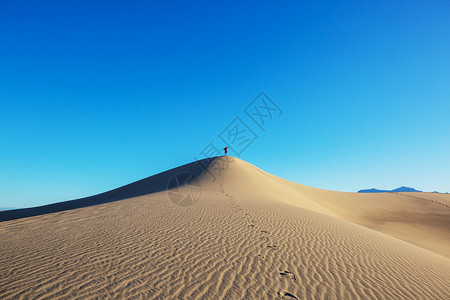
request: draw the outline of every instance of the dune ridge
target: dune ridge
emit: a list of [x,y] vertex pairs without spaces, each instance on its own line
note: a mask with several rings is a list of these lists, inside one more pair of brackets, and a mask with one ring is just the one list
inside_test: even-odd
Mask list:
[[175,168],[157,174],[123,186],[106,192],[91,196],[78,199],[65,201],[31,208],[15,209],[4,211],[0,211],[0,222],[3,221],[18,219],[79,208],[102,204],[145,195],[169,189],[170,178],[182,172],[187,172],[191,175],[193,179],[200,176],[208,170],[209,166],[216,158],[209,158],[194,162]]
[[[0,239],[5,242],[0,245],[0,299],[52,299],[56,298],[87,299],[95,298],[132,299],[450,299],[450,259],[444,254],[450,243],[448,232],[448,208],[437,203],[400,195],[342,193],[313,188],[290,182],[265,172],[246,162],[234,157],[220,157],[210,160],[206,168],[194,174],[189,164],[181,167],[163,179],[168,182],[158,186],[172,189],[126,198],[121,200],[0,222]],[[169,184],[176,174],[193,174],[191,178],[178,186]],[[181,205],[173,195],[196,195],[190,206]],[[448,198],[428,198],[447,204]],[[150,179],[145,184],[153,185]]]

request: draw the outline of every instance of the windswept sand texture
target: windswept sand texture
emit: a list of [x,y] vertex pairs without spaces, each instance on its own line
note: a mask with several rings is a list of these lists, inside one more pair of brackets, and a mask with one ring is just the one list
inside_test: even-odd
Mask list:
[[[293,183],[269,174],[242,160],[230,156],[208,161],[206,172],[198,172],[199,164],[193,163],[146,179],[136,186],[130,185],[124,190],[137,197],[119,200],[127,194],[119,189],[113,203],[91,197],[86,200],[101,204],[68,210],[0,222],[0,299],[52,299],[56,298],[79,299],[101,298],[126,299],[450,299],[450,195],[422,193],[378,194],[341,193],[313,188]],[[185,186],[165,191],[164,186],[174,187],[187,182]],[[147,189],[155,193],[142,195]]]

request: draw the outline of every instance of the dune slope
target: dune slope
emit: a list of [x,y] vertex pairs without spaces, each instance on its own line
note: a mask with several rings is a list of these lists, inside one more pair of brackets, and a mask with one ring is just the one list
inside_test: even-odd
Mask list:
[[[401,195],[375,195],[382,198],[372,198],[365,194],[341,193],[311,188],[290,182],[267,173],[237,158],[221,157],[210,161],[202,171],[190,164],[181,167],[158,183],[146,182],[150,191],[155,186],[170,187],[150,194],[124,196],[123,200],[110,202],[0,222],[0,299],[50,299],[59,298],[82,299],[96,298],[135,299],[398,299],[450,299],[450,260],[438,251],[449,248],[448,235],[443,235],[437,246],[430,241],[426,250],[407,231],[394,232],[392,222],[414,229],[406,219],[416,215],[421,206],[423,214],[441,214],[446,218],[448,208],[442,205]],[[437,215],[431,225],[417,215],[415,222],[420,236],[425,232],[438,235],[446,230],[447,223]],[[432,199],[445,203],[446,199]]]
[[209,165],[216,159],[212,158],[208,158],[203,160],[191,163],[154,175],[121,187],[99,194],[83,198],[55,203],[36,207],[10,210],[0,212],[0,222],[5,221],[51,213],[63,211],[90,206],[136,197],[170,189],[172,182],[169,180],[176,174],[186,174],[190,177],[182,178],[183,180],[187,179],[192,180],[200,176],[209,169]]

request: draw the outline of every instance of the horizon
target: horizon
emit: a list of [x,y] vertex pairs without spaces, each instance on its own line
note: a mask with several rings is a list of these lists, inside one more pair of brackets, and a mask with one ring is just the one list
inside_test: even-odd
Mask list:
[[[0,208],[26,208],[95,195],[196,160],[229,146],[230,156],[236,156],[276,176],[301,184],[329,190],[352,192],[373,188],[389,190],[405,186],[428,192],[450,193],[449,171],[450,133],[450,76],[449,3],[389,2],[348,4],[331,2],[271,4],[267,3],[187,4],[132,2],[125,5],[101,1],[69,3],[49,2],[45,5],[24,1],[5,1],[0,4],[0,29],[5,47],[0,47],[0,126],[2,133],[0,152]],[[248,134],[243,137],[236,135],[243,130]]]
[[[174,169],[169,169],[138,180],[133,182],[128,183],[119,187],[106,191],[101,192],[97,194],[89,195],[76,199],[69,199],[62,201],[58,201],[50,203],[44,204],[44,205],[60,203],[73,201],[74,200],[80,200],[86,198],[97,196],[105,192],[109,192],[116,189],[122,188],[130,184],[136,183],[138,181],[144,180],[159,174],[165,173]],[[378,192],[389,193],[394,192],[397,189],[388,190],[376,188],[368,188],[357,191],[355,193],[380,193]],[[205,158],[195,161],[180,165],[177,167],[181,167],[202,161],[212,158],[231,157],[240,159],[241,158],[230,155],[222,155],[218,156]],[[14,210],[19,209],[24,209],[38,207],[43,205],[37,205],[39,206],[27,207],[0,207],[0,211]],[[406,192],[433,193],[449,194],[447,192],[429,191],[422,191],[414,189]],[[397,188],[398,189],[404,188],[411,189],[411,187],[401,186]],[[199,167],[204,169],[206,167],[202,163]],[[374,190],[371,192],[367,191]],[[220,169],[223,170],[225,169]]]

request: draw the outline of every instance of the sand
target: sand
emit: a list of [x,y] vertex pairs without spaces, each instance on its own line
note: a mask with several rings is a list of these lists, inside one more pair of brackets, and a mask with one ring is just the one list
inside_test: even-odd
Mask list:
[[450,195],[425,193],[375,194],[342,193],[313,188],[290,182],[267,173],[238,158],[222,157],[203,161],[205,169],[199,168],[199,163],[191,163],[101,195],[39,209],[0,213],[0,267],[0,299],[88,299],[97,298],[120,299],[450,299]]

